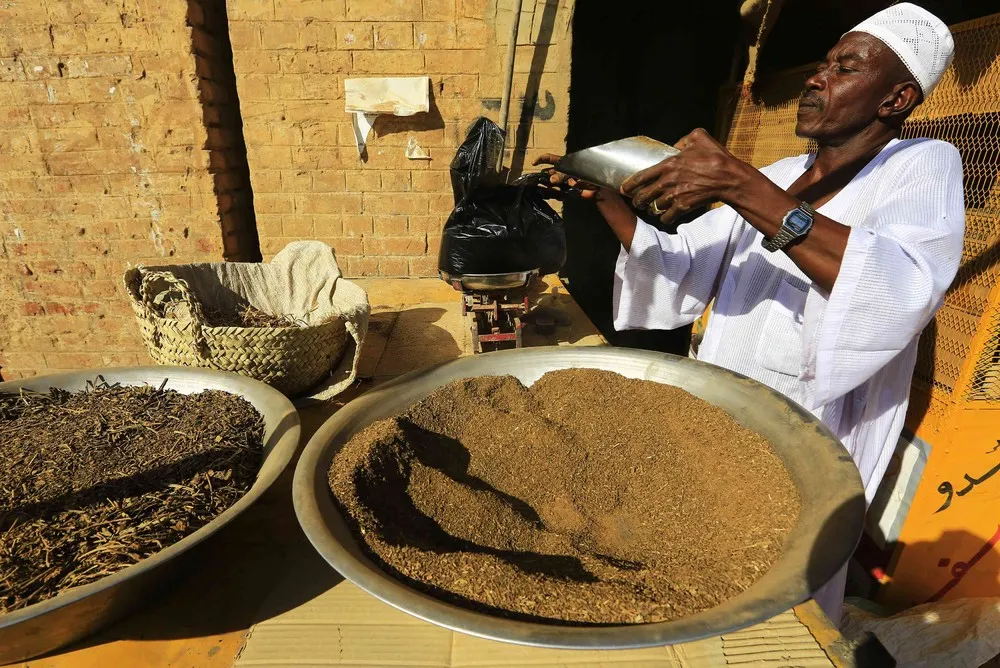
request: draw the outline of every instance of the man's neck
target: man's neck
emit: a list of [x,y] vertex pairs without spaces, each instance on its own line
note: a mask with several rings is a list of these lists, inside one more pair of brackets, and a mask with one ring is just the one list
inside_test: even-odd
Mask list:
[[854,169],[858,171],[873,158],[893,139],[899,137],[899,130],[880,124],[875,124],[841,141],[820,143],[816,158],[811,169],[818,178],[846,169]]

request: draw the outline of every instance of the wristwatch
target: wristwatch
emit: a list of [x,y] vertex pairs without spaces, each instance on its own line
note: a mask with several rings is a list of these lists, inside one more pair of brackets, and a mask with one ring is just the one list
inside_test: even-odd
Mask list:
[[770,238],[764,238],[762,245],[767,251],[774,252],[784,248],[797,239],[805,236],[811,230],[816,212],[814,208],[803,201],[798,207],[788,212],[783,219],[781,227],[776,235]]

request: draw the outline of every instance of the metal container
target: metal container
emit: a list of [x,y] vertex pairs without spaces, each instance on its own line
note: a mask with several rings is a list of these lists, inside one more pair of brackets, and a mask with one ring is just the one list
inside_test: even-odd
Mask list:
[[[324,424],[308,443],[298,463],[293,482],[293,498],[297,517],[309,540],[330,565],[363,590],[402,611],[447,628],[485,638],[542,647],[604,649],[633,648],[669,645],[727,633],[764,621],[808,599],[846,563],[860,537],[866,509],[861,478],[851,458],[831,432],[807,411],[760,383],[718,367],[686,358],[645,351],[604,347],[546,347],[496,352],[456,360],[410,373],[380,387],[349,403]],[[412,588],[381,570],[364,552],[335,505],[326,478],[335,453],[364,426],[399,413],[451,381],[478,376],[513,375],[529,386],[548,371],[569,368],[594,368],[680,387],[728,412],[736,421],[768,438],[801,493],[801,513],[778,562],[749,590],[715,608],[673,621],[631,625],[582,626],[515,621],[451,605]]]
[[554,166],[555,170],[584,181],[618,191],[625,180],[635,174],[679,153],[678,149],[644,136],[639,136],[618,140],[565,155]]
[[458,291],[473,292],[486,292],[510,290],[525,287],[540,274],[538,269],[528,271],[494,274],[452,275],[444,271],[439,271],[439,276]]
[[290,462],[300,439],[300,421],[297,411],[286,397],[266,384],[232,373],[192,368],[153,366],[96,370],[47,376],[0,384],[0,393],[16,393],[22,389],[46,393],[52,387],[73,391],[83,390],[100,375],[107,383],[131,386],[151,385],[158,387],[166,378],[165,388],[188,394],[213,388],[242,396],[261,413],[265,421],[264,457],[254,485],[240,500],[212,521],[177,543],[136,564],[90,584],[70,589],[50,599],[0,616],[0,664],[22,661],[57,649],[93,633],[123,617],[146,603],[191,565],[199,548],[254,503],[275,481]]

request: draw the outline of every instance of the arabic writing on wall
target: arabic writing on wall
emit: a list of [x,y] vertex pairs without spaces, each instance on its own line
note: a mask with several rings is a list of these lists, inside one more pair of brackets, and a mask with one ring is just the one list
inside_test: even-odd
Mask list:
[[[945,501],[935,514],[948,509],[951,505],[955,494],[961,497],[966,495],[975,489],[976,486],[981,484],[1000,471],[1000,463],[999,463],[985,473],[975,478],[966,473],[963,478],[967,481],[967,485],[955,493],[952,483],[949,481],[944,481],[938,486],[937,491],[946,497]],[[986,454],[988,454],[1000,449],[1000,439],[998,439],[995,447]]]
[[970,570],[1000,542],[1000,524],[998,524],[997,530],[991,538],[967,561],[961,561],[951,564],[951,560],[947,558],[942,558],[938,563],[938,567],[946,567],[951,565],[951,572],[952,578],[938,591],[927,600],[928,603],[938,601],[958,585]]

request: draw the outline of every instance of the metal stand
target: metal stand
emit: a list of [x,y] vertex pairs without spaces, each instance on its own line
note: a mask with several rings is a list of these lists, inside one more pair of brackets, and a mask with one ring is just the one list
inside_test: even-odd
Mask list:
[[470,334],[473,354],[484,352],[484,343],[496,350],[513,341],[515,348],[522,348],[523,317],[528,312],[528,298],[522,295],[517,301],[510,300],[506,294],[465,292],[463,296],[463,314]]

